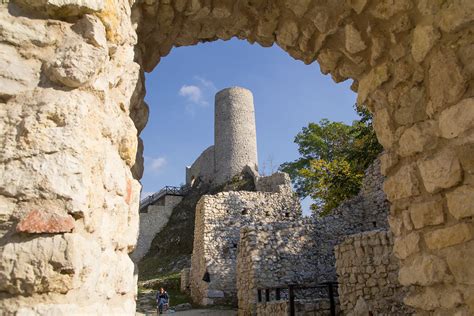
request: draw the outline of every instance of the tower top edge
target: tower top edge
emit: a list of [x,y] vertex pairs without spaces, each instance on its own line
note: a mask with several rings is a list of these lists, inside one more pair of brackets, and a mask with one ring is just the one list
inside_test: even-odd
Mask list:
[[230,87],[223,89],[216,93],[216,98],[225,97],[226,95],[241,94],[249,94],[253,96],[252,92],[248,89],[241,87],[237,86],[234,86]]

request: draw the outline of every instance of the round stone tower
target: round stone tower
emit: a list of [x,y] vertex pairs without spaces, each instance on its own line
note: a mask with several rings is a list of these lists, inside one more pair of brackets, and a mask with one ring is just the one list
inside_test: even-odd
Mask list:
[[218,92],[215,97],[215,139],[214,143],[215,157],[215,184],[221,184],[229,180],[235,175],[240,173],[247,165],[256,170],[258,166],[255,115],[252,92],[248,90],[240,87],[230,87]]

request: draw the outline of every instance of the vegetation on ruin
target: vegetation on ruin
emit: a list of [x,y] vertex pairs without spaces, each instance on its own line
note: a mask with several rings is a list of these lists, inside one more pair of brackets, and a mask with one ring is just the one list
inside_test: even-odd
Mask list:
[[312,212],[320,216],[324,216],[328,214],[343,201],[356,195],[360,189],[365,169],[375,160],[382,150],[382,146],[378,142],[372,126],[372,115],[365,107],[360,107],[356,105],[355,108],[361,119],[353,121],[352,125],[348,125],[341,122],[333,122],[323,118],[319,123],[310,123],[297,134],[294,141],[298,146],[301,157],[294,161],[285,163],[280,166],[281,170],[289,174],[295,187],[296,191],[301,198],[310,197],[315,201],[311,206]]

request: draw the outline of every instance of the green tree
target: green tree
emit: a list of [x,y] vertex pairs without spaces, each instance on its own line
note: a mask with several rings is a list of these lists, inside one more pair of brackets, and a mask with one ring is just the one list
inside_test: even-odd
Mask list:
[[310,208],[317,214],[323,216],[328,214],[343,201],[357,194],[360,189],[365,169],[371,164],[382,150],[381,146],[378,142],[372,127],[372,118],[368,109],[355,107],[361,119],[354,121],[351,126],[340,122],[334,122],[324,119],[318,123],[311,123],[295,136],[295,140],[301,157],[295,161],[282,164],[280,170],[287,172],[290,176],[298,194],[302,198],[310,196],[315,202]]

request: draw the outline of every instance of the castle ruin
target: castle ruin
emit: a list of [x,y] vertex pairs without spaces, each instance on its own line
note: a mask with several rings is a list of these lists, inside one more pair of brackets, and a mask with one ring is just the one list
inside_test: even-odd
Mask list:
[[233,176],[241,173],[246,166],[256,171],[258,170],[257,145],[254,104],[253,103],[253,95],[249,90],[239,87],[232,87],[219,91],[215,97],[215,111],[214,144],[205,150],[196,160],[191,167],[186,167],[186,183],[192,186],[195,181],[210,183],[214,186],[222,184],[232,179]]
[[[0,307],[4,315],[100,314],[131,315],[135,313],[136,277],[129,254],[135,247],[138,233],[140,182],[143,171],[142,142],[139,136],[148,119],[148,107],[145,102],[144,73],[152,71],[176,47],[236,37],[266,47],[276,44],[294,58],[308,64],[315,63],[336,82],[350,79],[359,104],[366,104],[374,116],[374,129],[386,152],[381,158],[381,172],[386,177],[383,188],[391,205],[388,220],[393,239],[393,252],[399,261],[398,282],[409,291],[403,294],[403,302],[422,315],[470,315],[474,313],[474,180],[474,80],[473,53],[474,2],[470,0],[382,0],[376,1],[354,0],[209,1],[103,0],[3,0],[0,4]],[[370,256],[364,244],[368,237],[360,237],[340,249],[341,258],[352,254]],[[363,274],[346,293],[361,292]],[[379,236],[379,253],[386,253]],[[352,272],[344,272],[350,281]]]

